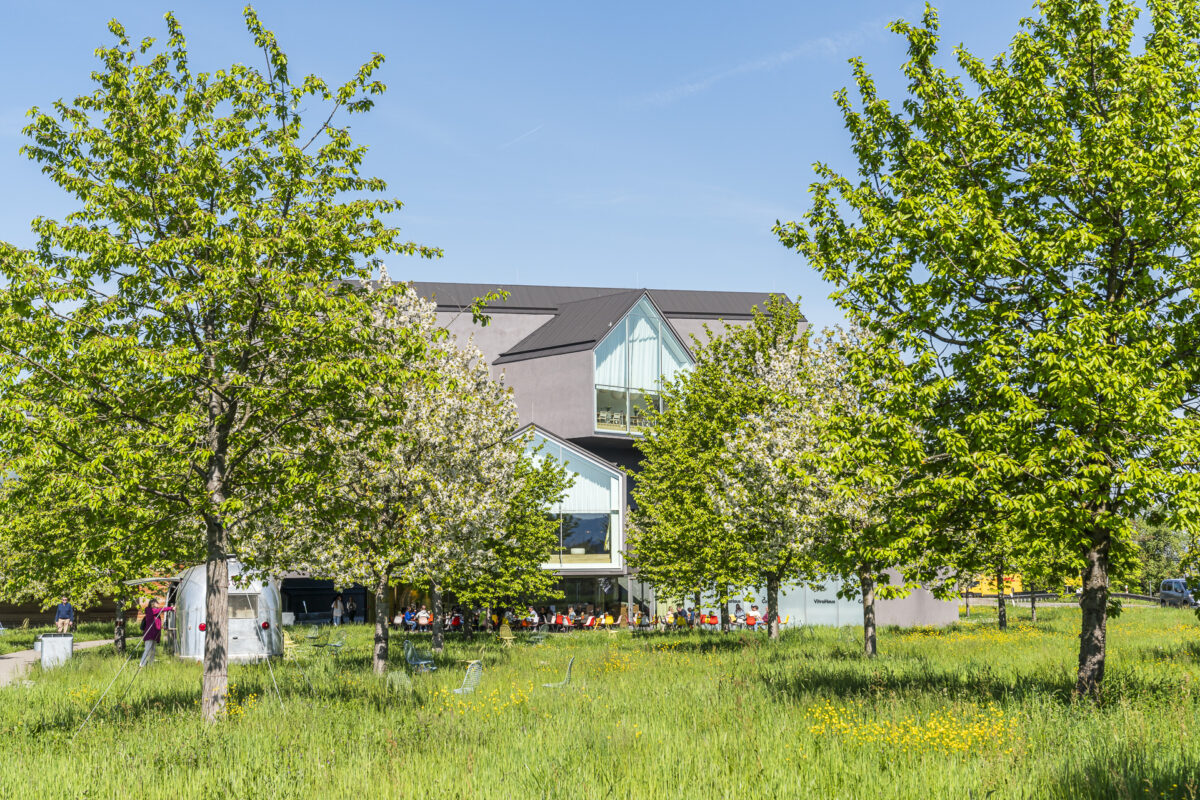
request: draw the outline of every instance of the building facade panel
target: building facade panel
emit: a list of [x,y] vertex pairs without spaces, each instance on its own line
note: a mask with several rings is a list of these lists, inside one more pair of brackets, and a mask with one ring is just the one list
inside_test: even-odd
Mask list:
[[470,311],[439,311],[437,315],[438,323],[461,341],[473,340],[475,344],[483,353],[488,364],[493,364],[502,353],[553,318],[554,314],[534,314],[490,313],[488,326],[481,326],[475,323]]
[[593,428],[594,393],[592,353],[585,351],[576,352],[514,362],[493,368],[494,374],[502,375],[505,384],[513,389],[521,426],[535,424],[563,438],[574,439],[591,435]]

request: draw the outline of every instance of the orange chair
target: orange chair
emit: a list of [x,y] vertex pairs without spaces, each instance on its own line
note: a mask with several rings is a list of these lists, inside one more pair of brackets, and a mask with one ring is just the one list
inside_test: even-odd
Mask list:
[[745,623],[748,628],[752,628],[757,625],[758,617],[751,615],[746,615]]

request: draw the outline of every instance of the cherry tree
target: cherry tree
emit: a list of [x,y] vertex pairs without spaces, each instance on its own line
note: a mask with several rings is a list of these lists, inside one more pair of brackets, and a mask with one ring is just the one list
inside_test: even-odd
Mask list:
[[[563,491],[562,468],[556,466],[558,481],[544,481],[542,472],[525,463],[525,441],[514,436],[519,416],[510,391],[492,378],[481,352],[469,341],[456,343],[437,323],[434,304],[419,297],[411,287],[391,288],[386,278],[380,283],[389,300],[376,304],[376,347],[406,347],[414,336],[422,342],[403,375],[391,369],[364,376],[364,388],[340,419],[331,421],[327,432],[335,477],[321,496],[301,505],[280,524],[291,528],[292,552],[274,551],[295,565],[341,584],[362,583],[375,595],[374,669],[384,672],[388,655],[389,586],[397,580],[430,588],[434,603],[435,650],[441,647],[441,600],[447,581],[469,583],[474,576],[502,573],[500,562],[517,552],[541,565],[553,544],[553,523],[542,515],[512,515],[513,503],[547,505]],[[312,523],[337,518],[336,528]],[[545,496],[529,498],[530,487]],[[523,529],[512,530],[516,518]],[[542,546],[528,546],[531,538]]]

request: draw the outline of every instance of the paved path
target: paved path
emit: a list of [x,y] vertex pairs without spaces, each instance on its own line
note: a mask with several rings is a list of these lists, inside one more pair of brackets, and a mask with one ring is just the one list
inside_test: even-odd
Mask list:
[[[0,687],[6,686],[18,679],[28,667],[40,659],[40,653],[33,650],[25,650],[0,655]],[[111,644],[111,640],[95,640],[75,643],[74,647],[75,651]]]

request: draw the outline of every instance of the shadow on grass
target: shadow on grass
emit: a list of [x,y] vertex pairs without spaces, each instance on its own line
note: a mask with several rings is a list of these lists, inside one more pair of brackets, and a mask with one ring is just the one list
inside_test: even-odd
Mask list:
[[[988,665],[947,669],[925,658],[885,659],[869,660],[858,654],[843,653],[840,658],[807,659],[766,664],[760,671],[761,680],[770,691],[795,700],[808,701],[815,695],[856,698],[902,695],[908,697],[924,696],[958,700],[987,701],[1019,701],[1037,698],[1065,705],[1077,702],[1073,696],[1076,677],[1074,670],[1061,666],[1020,672],[994,669]],[[1151,699],[1172,703],[1180,697],[1181,678],[1157,675],[1134,669],[1125,669],[1109,665],[1105,679],[1102,707],[1125,701],[1143,701]]]
[[1140,749],[1124,746],[1115,752],[1094,756],[1065,768],[1051,780],[1038,789],[1038,795],[1049,800],[1109,799],[1162,798],[1194,800],[1200,796],[1200,761],[1193,755],[1179,753],[1177,747],[1172,756],[1167,757]]
[[1140,650],[1140,656],[1147,659],[1161,661],[1167,661],[1180,664],[1200,664],[1200,642],[1183,642],[1171,647],[1157,646]]

